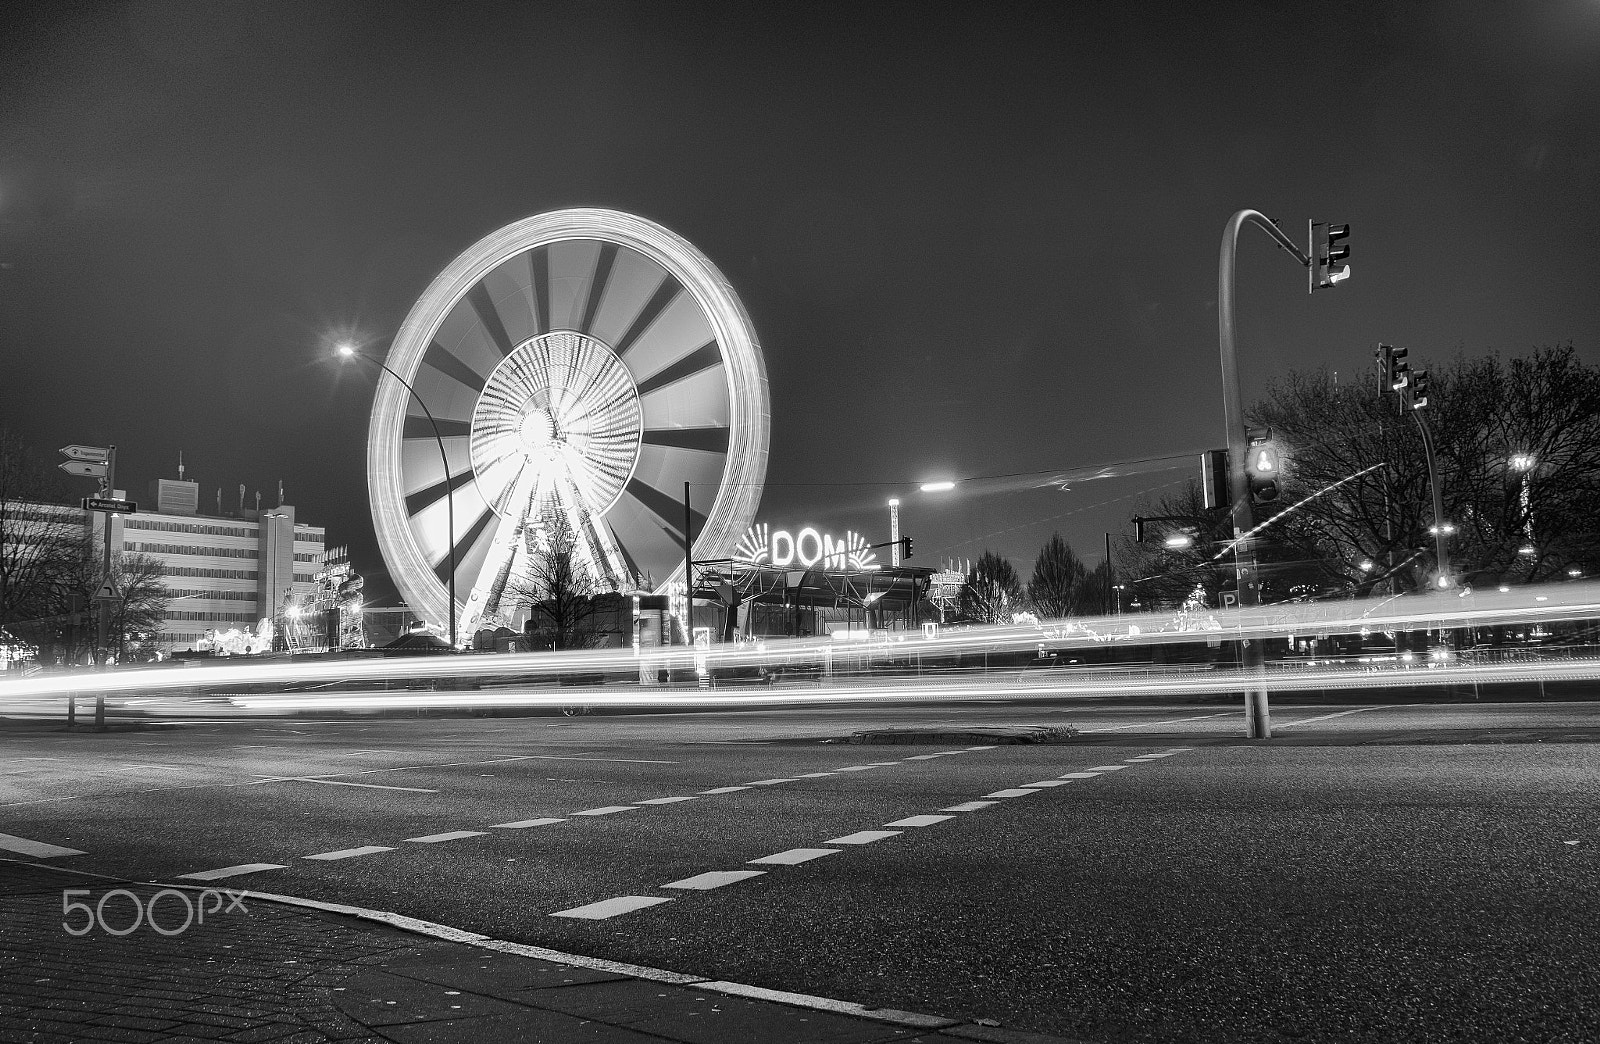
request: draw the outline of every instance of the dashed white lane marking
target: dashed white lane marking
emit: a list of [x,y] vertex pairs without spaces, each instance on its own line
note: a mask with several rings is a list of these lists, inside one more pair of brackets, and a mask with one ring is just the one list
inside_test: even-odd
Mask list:
[[551,916],[585,919],[603,919],[672,901],[671,898],[629,895],[614,898],[563,911],[552,913]]
[[1239,711],[1227,711],[1217,713],[1174,719],[1146,722],[1138,722],[1122,725],[1087,729],[1081,730],[1086,733],[1092,733],[1113,731],[1201,720],[1222,716],[1243,713]]
[[177,879],[207,881],[221,879],[268,870],[285,868],[285,864],[259,863],[248,863],[211,870],[179,875]]
[[345,752],[344,756],[351,756],[388,753],[397,754],[403,754],[407,752],[397,750],[385,749],[363,749]]
[[463,830],[452,831],[403,839],[408,842],[431,844],[469,837],[482,836],[486,833],[485,831]]
[[1059,778],[1063,780],[1088,779],[1098,777],[1102,773],[1091,771],[1080,771],[1065,774]]
[[1380,706],[1362,707],[1289,722],[1274,723],[1276,728],[1287,728],[1309,723],[1322,721],[1363,712],[1390,708],[1397,705],[1382,705]]
[[392,847],[368,845],[360,847],[305,856],[301,858],[312,860],[330,861],[363,856],[382,852],[393,851]]
[[873,767],[891,767],[900,764],[899,760],[894,762],[874,763],[868,763]]
[[538,818],[526,820],[494,824],[491,828],[516,829],[521,829],[554,824],[565,822],[563,818]]
[[1037,793],[1036,790],[1021,788],[1009,788],[984,795],[985,798],[1011,798],[1031,795]]
[[155,770],[172,771],[183,771],[180,767],[176,766],[153,764],[127,764],[116,767],[122,771]]
[[637,806],[628,805],[626,806],[605,806],[587,810],[570,813],[575,816],[601,816],[616,813],[637,810]]
[[629,759],[599,758],[576,756],[533,755],[502,755],[497,760],[573,760],[593,762],[620,763],[667,764],[678,764],[676,761],[648,759]]
[[363,788],[425,793],[438,793],[435,789],[409,787],[363,783],[312,777],[268,777],[252,780],[246,785],[288,781]]
[[661,805],[694,800],[694,796],[676,796],[672,797],[667,797],[641,800],[636,804],[645,805]]
[[842,850],[826,848],[795,848],[767,856],[746,861],[751,864],[761,864],[792,865],[829,855],[836,854]]
[[969,801],[941,809],[942,812],[964,812],[975,811],[990,807],[999,803],[994,801]]
[[918,755],[910,756],[904,760],[930,760],[942,756],[938,754],[925,754],[923,755]]
[[1089,771],[1099,772],[1102,773],[1123,770],[1129,766],[1124,765],[1101,765],[1097,766],[1092,766]]
[[819,778],[835,774],[830,771],[822,771],[818,772],[808,773],[795,777],[796,779],[807,778]]
[[1020,786],[1024,788],[1052,788],[1070,784],[1073,781],[1064,779],[1054,779],[1024,784]]
[[768,786],[795,781],[794,777],[783,777],[749,782],[746,786]]
[[712,795],[730,793],[750,789],[748,786],[726,786],[703,791],[698,793],[702,795]]
[[996,749],[996,745],[986,745],[984,746],[977,746],[966,748],[964,748],[964,751],[980,751],[992,749]]
[[841,837],[829,840],[823,843],[830,845],[840,844],[857,845],[866,844],[889,837],[897,836],[902,832],[895,830],[863,830]]
[[907,817],[885,824],[886,827],[921,827],[933,825],[956,817],[949,815],[943,815],[921,814]]
[[851,772],[866,771],[879,766],[871,765],[859,765],[857,766],[849,766],[840,768],[834,771],[843,772]]
[[0,833],[0,849],[38,858],[49,858],[67,856],[84,855],[83,851],[63,847],[2,833]]
[[694,890],[709,890],[754,877],[764,875],[767,871],[744,870],[707,872],[688,878],[662,885],[663,888]]

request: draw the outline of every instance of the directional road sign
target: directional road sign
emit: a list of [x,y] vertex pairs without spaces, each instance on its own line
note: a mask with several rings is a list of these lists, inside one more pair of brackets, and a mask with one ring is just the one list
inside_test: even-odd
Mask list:
[[104,511],[123,514],[132,514],[137,512],[137,503],[132,501],[106,498],[83,498],[81,502],[83,509],[94,511]]
[[70,459],[103,463],[109,459],[109,448],[74,444],[61,448],[59,452]]
[[89,478],[106,478],[108,464],[104,460],[100,461],[69,460],[59,464],[59,468],[70,475]]
[[93,598],[98,601],[114,601],[121,597],[114,584],[110,578],[106,578],[101,584],[94,594]]

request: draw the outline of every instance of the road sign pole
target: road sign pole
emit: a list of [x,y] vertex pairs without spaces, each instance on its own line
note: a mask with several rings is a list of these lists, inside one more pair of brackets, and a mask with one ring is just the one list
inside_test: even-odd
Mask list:
[[[101,598],[98,608],[98,630],[97,661],[101,669],[109,669],[109,642],[112,600]],[[109,584],[111,579],[111,530],[113,513],[103,511],[102,544],[103,582]],[[107,456],[106,487],[108,497],[115,497],[115,471],[116,445],[109,445]],[[105,711],[103,691],[96,691],[95,724],[96,728],[104,726]]]

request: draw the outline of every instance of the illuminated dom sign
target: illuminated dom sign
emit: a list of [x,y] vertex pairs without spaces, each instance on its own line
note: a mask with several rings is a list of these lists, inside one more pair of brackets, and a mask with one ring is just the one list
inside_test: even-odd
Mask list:
[[760,523],[750,527],[740,539],[732,556],[736,563],[747,565],[794,566],[844,570],[866,570],[882,568],[876,561],[876,555],[862,536],[852,531],[846,531],[842,540],[823,533],[809,526],[793,533],[787,530],[771,530],[767,524]]

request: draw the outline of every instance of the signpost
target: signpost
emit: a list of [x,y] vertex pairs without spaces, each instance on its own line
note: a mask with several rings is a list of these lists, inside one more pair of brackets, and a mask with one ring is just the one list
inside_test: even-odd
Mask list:
[[[100,497],[85,498],[82,503],[85,510],[103,512],[102,541],[102,581],[95,594],[98,611],[97,645],[95,655],[96,664],[103,669],[109,668],[109,639],[112,605],[121,598],[113,581],[110,556],[112,514],[133,513],[137,508],[133,502],[115,499],[115,446],[98,447],[73,444],[60,449],[61,454],[68,459],[59,465],[62,470],[73,476],[100,479]],[[96,693],[95,727],[104,727],[104,695]]]

